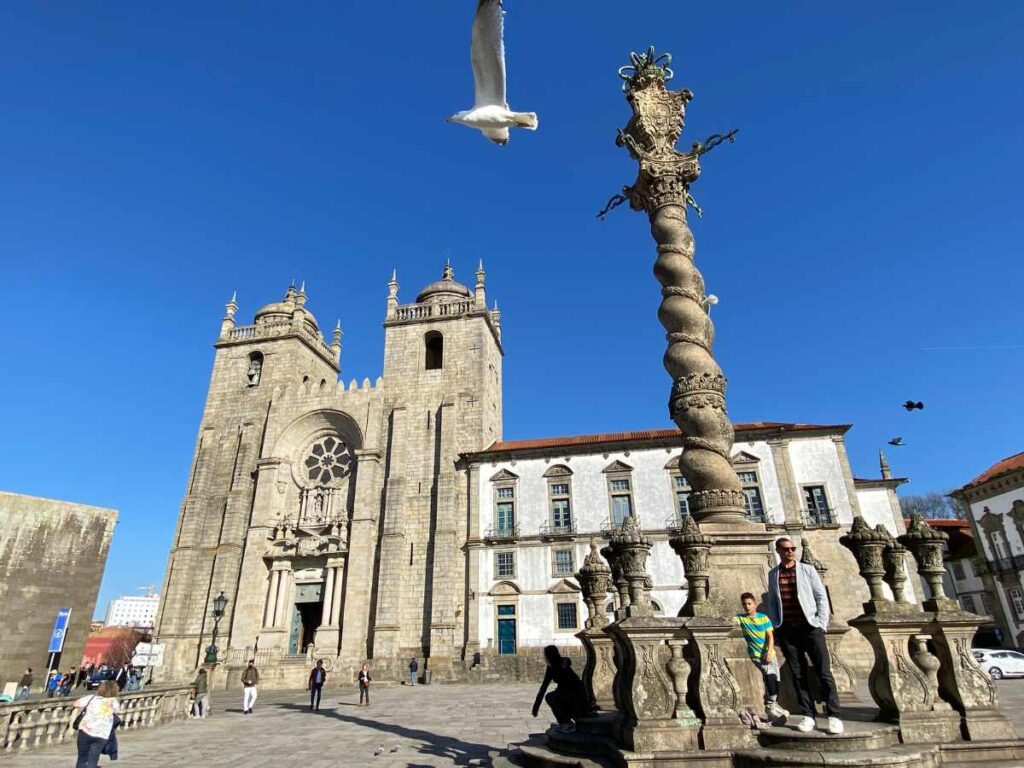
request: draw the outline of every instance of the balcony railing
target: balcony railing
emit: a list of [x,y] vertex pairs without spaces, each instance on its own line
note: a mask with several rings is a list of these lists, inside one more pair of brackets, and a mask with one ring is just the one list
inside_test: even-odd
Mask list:
[[804,509],[805,523],[810,526],[825,526],[834,525],[836,522],[833,509],[826,507],[824,508]]
[[683,525],[686,516],[677,513],[670,516],[665,519],[664,527],[668,532],[673,534],[681,532]]
[[984,573],[993,575],[1020,571],[1024,570],[1024,555],[1003,558],[987,559],[979,564]]
[[570,521],[567,523],[546,523],[540,528],[540,538],[551,539],[562,537],[573,537],[577,532],[575,521]]
[[520,533],[519,524],[511,526],[493,526],[486,531],[484,538],[489,541],[516,540],[520,539]]

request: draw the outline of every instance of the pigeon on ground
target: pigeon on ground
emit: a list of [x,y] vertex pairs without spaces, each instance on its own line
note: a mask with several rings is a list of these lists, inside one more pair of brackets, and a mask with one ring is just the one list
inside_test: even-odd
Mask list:
[[373,756],[375,757],[380,755],[384,753],[384,748],[383,744],[380,744],[377,749],[373,752]]
[[905,444],[903,441],[902,437],[897,437],[890,440],[888,444],[895,446],[904,446]]
[[923,402],[919,401],[907,400],[902,406],[909,412],[915,410],[923,410],[924,406]]
[[395,744],[389,751],[391,753],[395,753],[399,751],[399,745]]
[[536,113],[511,111],[506,100],[506,78],[503,36],[503,9],[501,0],[479,0],[472,29],[471,60],[474,75],[475,97],[473,109],[458,112],[446,118],[446,122],[455,122],[480,130],[490,141],[503,146],[509,142],[509,128],[513,126],[535,131],[539,125]]

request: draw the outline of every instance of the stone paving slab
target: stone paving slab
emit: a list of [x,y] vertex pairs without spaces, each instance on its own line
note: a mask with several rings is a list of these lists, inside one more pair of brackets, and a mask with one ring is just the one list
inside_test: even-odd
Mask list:
[[[120,758],[113,768],[181,768],[191,765],[213,768],[236,766],[243,768],[314,768],[364,766],[387,768],[423,768],[439,766],[486,766],[488,751],[503,748],[544,730],[550,724],[546,705],[539,718],[529,716],[537,686],[518,684],[399,686],[374,689],[371,707],[360,707],[355,689],[332,689],[324,693],[320,712],[309,712],[306,692],[262,692],[252,716],[241,715],[241,691],[214,692],[214,716],[205,720],[190,720],[150,729],[129,731],[119,738]],[[3,768],[67,768],[75,763],[73,743],[0,759]],[[1024,679],[997,682],[1003,710],[1024,737]],[[385,751],[377,757],[372,753],[382,745]],[[103,757],[101,767],[111,764]]]
[[[360,707],[355,689],[325,690],[319,713],[308,710],[308,692],[261,692],[253,716],[241,714],[241,691],[213,692],[213,715],[207,719],[188,720],[150,729],[133,730],[119,735],[120,758],[113,768],[162,768],[195,765],[211,768],[234,766],[249,768],[376,766],[383,768],[425,768],[429,766],[485,766],[489,750],[501,749],[549,726],[545,711],[536,720],[529,715],[537,686],[520,684],[401,686],[373,689],[371,707]],[[67,744],[0,759],[4,768],[67,768],[75,763],[74,744]],[[385,751],[377,757],[372,753],[382,745]],[[111,764],[103,757],[100,766]]]

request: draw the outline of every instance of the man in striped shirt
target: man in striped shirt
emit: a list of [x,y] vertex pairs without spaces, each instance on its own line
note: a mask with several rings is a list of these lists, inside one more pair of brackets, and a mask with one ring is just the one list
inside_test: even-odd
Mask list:
[[766,719],[770,721],[784,720],[790,713],[778,705],[777,700],[779,689],[779,669],[775,657],[773,625],[770,619],[764,614],[757,611],[757,600],[751,592],[741,594],[741,603],[744,611],[734,617],[745,639],[749,657],[762,674],[765,691],[764,699]]
[[[796,724],[798,731],[809,732],[815,728],[815,710],[805,674],[812,671],[817,674],[821,696],[825,702],[828,719],[827,733],[840,735],[844,730],[835,682],[831,672],[831,666],[825,633],[830,617],[828,594],[815,567],[797,561],[795,544],[788,537],[782,537],[776,541],[776,550],[781,562],[769,572],[766,611],[774,626],[776,640],[792,676],[802,716]],[[805,658],[809,660],[809,666],[804,663]]]

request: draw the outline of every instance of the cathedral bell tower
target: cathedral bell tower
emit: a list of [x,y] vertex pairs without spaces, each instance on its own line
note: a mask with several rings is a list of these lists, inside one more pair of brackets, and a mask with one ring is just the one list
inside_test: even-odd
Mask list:
[[413,304],[399,303],[397,275],[389,281],[385,326],[384,379],[389,401],[389,456],[381,539],[379,585],[373,640],[374,658],[423,656],[435,676],[443,679],[462,642],[461,627],[465,620],[465,554],[460,550],[467,538],[467,472],[458,464],[460,453],[480,450],[502,438],[502,344],[499,312],[487,307],[483,263],[479,263],[474,291],[456,281],[451,263],[445,265],[441,278],[421,289]]

